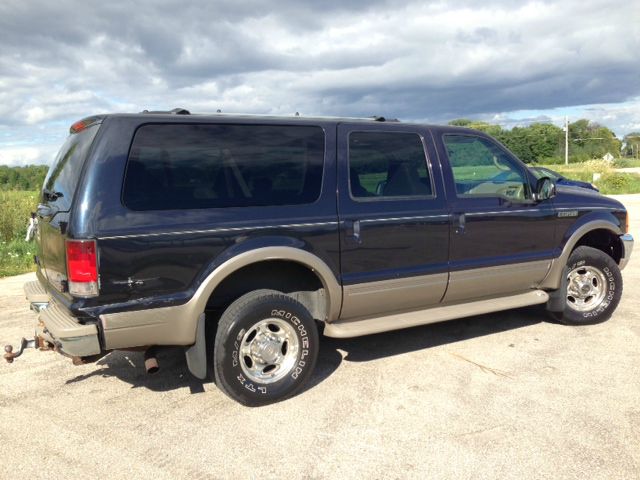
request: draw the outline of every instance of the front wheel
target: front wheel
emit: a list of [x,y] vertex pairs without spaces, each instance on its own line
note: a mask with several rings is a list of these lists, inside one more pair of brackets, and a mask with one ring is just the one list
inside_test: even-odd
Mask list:
[[217,385],[230,397],[247,406],[258,406],[276,402],[293,395],[304,385],[313,371],[319,350],[319,336],[314,320],[305,307],[293,298],[273,290],[256,290],[240,297],[229,306],[221,317],[216,334],[213,356],[213,364]]
[[572,252],[567,265],[567,282],[566,305],[560,319],[564,323],[574,325],[585,325],[603,322],[609,319],[618,305],[621,297],[623,285],[621,273],[618,266],[610,256],[599,250],[585,246],[580,246]]

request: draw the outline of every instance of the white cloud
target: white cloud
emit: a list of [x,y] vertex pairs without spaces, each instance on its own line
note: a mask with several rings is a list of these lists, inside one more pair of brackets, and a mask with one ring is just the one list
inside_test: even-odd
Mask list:
[[56,2],[4,0],[0,12],[0,149],[39,147],[63,140],[71,122],[94,113],[184,107],[190,110],[262,113],[340,115],[357,116],[379,114],[410,120],[446,121],[458,117],[527,118],[523,111],[553,117],[558,112],[582,106],[582,111],[621,134],[637,128],[640,91],[640,30],[626,27],[632,19],[640,18],[640,2],[593,0],[559,0],[512,2],[504,0],[444,0],[439,2],[366,0],[280,1],[276,8],[258,0],[239,2],[228,0],[189,4],[176,0],[140,0],[134,9],[118,0],[100,4],[70,0]]
[[49,164],[52,162],[59,147],[55,145],[42,145],[35,147],[0,147],[0,165],[21,166],[36,164]]

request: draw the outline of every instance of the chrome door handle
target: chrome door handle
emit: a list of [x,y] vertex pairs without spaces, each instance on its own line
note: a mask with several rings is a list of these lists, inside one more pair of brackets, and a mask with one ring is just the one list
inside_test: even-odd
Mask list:
[[463,234],[465,232],[466,224],[466,220],[465,215],[466,214],[462,213],[457,215],[457,224],[455,230],[455,232],[459,234]]
[[361,243],[361,229],[359,220],[345,222],[346,228],[346,236],[353,238],[357,243]]

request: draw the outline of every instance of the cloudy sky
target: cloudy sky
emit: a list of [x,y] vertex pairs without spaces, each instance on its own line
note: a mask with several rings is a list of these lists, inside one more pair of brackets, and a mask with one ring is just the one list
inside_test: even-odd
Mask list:
[[492,0],[391,1],[379,0],[236,0],[232,1],[140,0],[134,1],[0,0],[0,164],[49,163],[75,120],[95,113],[183,107],[195,112],[235,112],[280,114],[366,116],[377,114],[409,121],[445,122],[462,117],[492,121],[508,128],[538,120],[560,123],[566,114],[573,120],[586,117],[610,127],[619,137],[640,128],[640,0],[560,0],[538,1]]

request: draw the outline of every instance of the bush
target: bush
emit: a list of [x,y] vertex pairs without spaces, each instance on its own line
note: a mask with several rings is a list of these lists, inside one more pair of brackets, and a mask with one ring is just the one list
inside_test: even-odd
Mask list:
[[29,243],[24,241],[31,211],[35,211],[38,196],[37,192],[23,191],[0,191],[0,277],[19,274],[34,270],[33,256],[36,250],[34,241]]
[[0,193],[0,241],[9,242],[18,239],[24,238],[27,228],[31,212],[35,211],[37,203],[37,193],[26,191],[6,191]]
[[585,170],[593,173],[608,174],[613,173],[612,165],[608,162],[601,160],[590,160],[582,163],[580,167],[581,170]]
[[36,252],[35,242],[26,243],[23,238],[9,242],[0,241],[0,277],[16,275],[35,270],[34,256]]
[[640,167],[640,161],[639,159],[629,158],[618,158],[613,161],[614,168],[629,168]]

